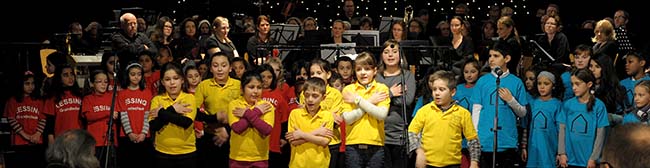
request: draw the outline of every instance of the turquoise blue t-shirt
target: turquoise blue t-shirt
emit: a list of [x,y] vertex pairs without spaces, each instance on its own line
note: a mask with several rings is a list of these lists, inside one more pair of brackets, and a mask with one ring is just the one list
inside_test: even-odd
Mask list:
[[570,78],[571,76],[571,72],[568,71],[561,74],[562,83],[563,83],[565,89],[564,93],[563,100],[566,100],[565,101],[571,98],[575,97],[574,93],[572,89],[572,86]]
[[530,105],[531,109],[530,114],[531,118],[529,130],[528,155],[527,167],[541,167],[556,168],[556,159],[558,144],[558,128],[556,121],[556,117],[559,112],[562,105],[561,101],[555,98],[545,101],[538,98],[532,101]]
[[634,99],[634,88],[637,83],[644,80],[650,80],[650,77],[646,75],[640,79],[635,79],[637,80],[632,79],[632,77],[629,77],[620,81],[620,83],[625,89],[625,90],[627,97],[628,103],[632,103],[634,102],[633,97]]
[[456,89],[456,93],[453,97],[453,98],[457,103],[459,105],[465,108],[469,111],[470,111],[471,113],[473,104],[471,104],[470,99],[473,92],[473,88],[475,87],[468,88],[466,84],[464,83],[457,85]]
[[[483,152],[493,152],[493,141],[494,135],[492,130],[495,113],[495,102],[498,102],[499,114],[498,113],[499,121],[498,126],[501,128],[498,133],[498,144],[497,152],[501,152],[507,149],[517,148],[518,137],[516,116],[513,110],[505,101],[498,97],[498,93],[496,90],[496,78],[494,74],[489,73],[482,76],[474,87],[471,99],[472,104],[479,104],[483,106],[479,114],[472,114],[475,115],[479,115],[478,128],[479,141],[481,142]],[[515,99],[523,106],[529,105],[526,96],[525,86],[519,78],[511,74],[505,74],[501,79],[500,87],[509,89]]]
[[592,153],[596,136],[597,129],[609,126],[608,116],[604,103],[600,100],[596,98],[592,111],[587,111],[587,104],[579,102],[577,96],[564,102],[560,113],[556,118],[558,123],[566,125],[565,133],[566,154],[568,158],[568,164],[574,166],[587,166],[588,160]]
[[[623,118],[622,124],[629,124],[636,123],[640,123],[642,122],[640,118],[636,115],[636,111],[633,111],[633,112],[625,114]],[[646,125],[650,125],[650,121],[646,121],[644,122]]]

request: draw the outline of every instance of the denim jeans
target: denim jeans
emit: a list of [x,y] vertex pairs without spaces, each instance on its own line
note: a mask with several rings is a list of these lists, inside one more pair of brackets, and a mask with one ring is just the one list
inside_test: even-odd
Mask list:
[[346,165],[350,168],[382,168],[384,161],[384,150],[383,146],[367,145],[361,145],[355,144],[357,145],[350,145],[346,146]]

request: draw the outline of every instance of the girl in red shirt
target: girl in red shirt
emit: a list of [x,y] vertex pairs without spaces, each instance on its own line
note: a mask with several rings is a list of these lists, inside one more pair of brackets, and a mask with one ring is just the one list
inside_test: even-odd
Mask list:
[[[112,92],[107,93],[108,80],[108,76],[104,70],[96,70],[91,73],[90,82],[92,82],[93,92],[83,98],[82,117],[87,121],[87,131],[96,139],[96,155],[100,162],[105,161],[105,152],[110,144],[107,134],[109,127],[109,117],[113,116],[113,120],[117,118],[117,112],[111,112]],[[112,125],[113,133],[112,137],[115,139],[115,125]]]
[[4,110],[4,116],[7,118],[12,129],[11,140],[12,150],[16,152],[12,155],[8,156],[6,164],[9,167],[44,167],[44,161],[42,157],[33,157],[36,156],[41,156],[44,152],[42,136],[46,121],[43,112],[43,102],[38,96],[39,94],[36,88],[33,72],[27,71],[22,75],[22,79],[18,86],[15,87],[16,94],[7,101]]
[[268,101],[276,108],[275,113],[274,124],[269,139],[269,167],[284,167],[288,166],[290,155],[289,151],[283,151],[280,149],[288,143],[284,138],[286,131],[286,123],[288,120],[288,104],[284,97],[284,92],[276,86],[278,81],[275,73],[273,67],[268,64],[263,64],[259,69],[262,79],[262,84],[263,88],[262,93],[262,99]]
[[82,123],[79,117],[82,103],[81,96],[82,96],[81,91],[76,81],[76,76],[73,69],[70,65],[62,65],[56,67],[55,74],[53,81],[53,85],[48,95],[52,95],[45,102],[45,113],[47,117],[46,131],[48,135],[48,142],[54,142],[54,137],[68,130],[82,128]]
[[116,104],[120,122],[122,125],[119,138],[120,149],[118,152],[120,167],[129,168],[144,168],[152,165],[153,147],[150,138],[148,116],[149,118],[150,101],[153,96],[150,90],[146,88],[143,66],[136,62],[131,62],[124,71],[121,85],[122,89],[117,96]]

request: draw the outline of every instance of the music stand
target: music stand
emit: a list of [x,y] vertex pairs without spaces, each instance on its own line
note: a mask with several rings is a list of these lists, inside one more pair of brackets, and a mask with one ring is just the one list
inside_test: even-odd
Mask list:
[[395,21],[399,21],[404,19],[400,17],[382,17],[379,28],[379,32],[389,32],[391,30],[392,24]]
[[287,44],[288,42],[296,40],[299,34],[300,26],[292,24],[273,24],[271,25],[270,26],[270,37],[276,41],[280,44]]
[[[270,25],[270,35],[269,37],[273,39],[280,44],[287,44],[287,43],[295,41],[299,35],[300,30],[300,26],[299,25],[291,24],[274,24]],[[279,58],[284,58],[288,55],[290,51],[284,51],[280,52]]]
[[355,52],[356,43],[342,43],[338,44],[322,44],[320,45],[322,49],[320,50],[322,59],[327,61],[331,63],[333,63],[341,56],[348,56],[351,58],[356,58],[356,50]]
[[402,46],[403,51],[409,65],[435,65],[434,61],[436,61],[436,59],[434,59],[434,53],[432,49],[424,48],[420,49],[416,47],[429,47],[432,45],[426,40],[403,40],[399,42],[400,46]]
[[357,46],[379,46],[379,31],[375,30],[346,30],[343,34],[343,38],[345,38],[351,41],[352,42],[356,43]]

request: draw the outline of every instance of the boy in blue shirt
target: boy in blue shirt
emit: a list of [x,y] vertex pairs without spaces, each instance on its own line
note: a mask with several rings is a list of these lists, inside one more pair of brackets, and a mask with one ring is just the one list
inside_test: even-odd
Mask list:
[[[498,156],[495,164],[500,167],[512,167],[516,162],[513,158],[519,158],[516,152],[518,135],[516,123],[516,117],[525,117],[527,101],[525,87],[520,79],[514,75],[510,73],[506,65],[511,59],[511,51],[509,45],[499,40],[489,51],[489,58],[488,63],[493,72],[483,75],[478,81],[471,97],[471,101],[473,105],[472,116],[473,123],[477,130],[479,136],[479,140],[483,145],[480,163],[487,165],[492,165],[492,159],[494,143],[494,136],[493,127],[495,114],[495,102],[499,103],[498,106],[498,116],[499,120],[498,141],[496,152]],[[503,68],[503,73],[499,76],[494,70],[498,67]],[[495,80],[500,77],[500,86],[497,91]]]

